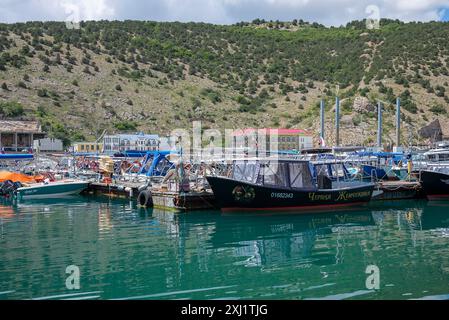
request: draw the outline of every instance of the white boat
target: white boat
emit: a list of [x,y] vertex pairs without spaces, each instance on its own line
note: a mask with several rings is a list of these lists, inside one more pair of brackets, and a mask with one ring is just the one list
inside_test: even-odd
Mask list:
[[56,198],[65,196],[70,195],[79,194],[88,188],[89,182],[83,181],[61,181],[59,182],[53,182],[47,183],[35,184],[25,187],[18,188],[16,191],[17,199],[37,199]]
[[426,158],[428,165],[428,166],[437,167],[449,167],[449,148],[447,147],[445,148],[433,149],[425,153],[424,155]]

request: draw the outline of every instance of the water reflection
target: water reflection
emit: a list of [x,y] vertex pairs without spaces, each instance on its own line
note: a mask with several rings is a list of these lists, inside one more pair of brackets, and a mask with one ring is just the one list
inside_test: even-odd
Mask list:
[[[107,199],[75,197],[68,199],[52,200],[0,206],[0,292],[9,292],[0,298],[35,298],[65,294],[65,266],[72,264],[79,265],[84,274],[83,290],[87,292],[100,292],[101,299],[134,297],[161,298],[187,298],[206,299],[230,297],[292,299],[315,298],[421,298],[425,296],[440,296],[448,293],[449,265],[449,203],[405,202],[379,203],[359,210],[325,214],[256,216],[243,214],[226,216],[216,212],[196,212],[184,214],[137,208],[133,202]],[[380,267],[382,275],[382,290],[367,294],[365,286],[365,268],[372,263]]]

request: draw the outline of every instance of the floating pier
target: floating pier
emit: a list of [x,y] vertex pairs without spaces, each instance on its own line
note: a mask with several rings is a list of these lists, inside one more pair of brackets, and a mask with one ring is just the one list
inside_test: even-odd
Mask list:
[[[216,209],[215,202],[215,198],[212,192],[205,191],[203,192],[197,192],[193,191],[188,193],[169,191],[163,191],[151,190],[152,202],[154,207],[157,208],[182,212],[212,209]],[[90,184],[86,192],[87,194],[96,195],[101,195],[118,198],[122,198],[134,200],[138,200],[141,184],[129,182],[125,182],[118,184],[110,184],[95,182]]]
[[216,209],[215,202],[215,198],[212,192],[205,192],[201,193],[195,192],[189,193],[167,192],[166,191],[162,192],[152,191],[153,202],[155,208],[158,208],[171,210],[184,212],[189,211],[195,211],[211,209]]
[[85,193],[93,195],[103,195],[113,197],[131,199],[137,199],[139,192],[138,188],[139,188],[141,184],[132,183],[128,182],[123,184],[109,184],[98,182],[94,182],[89,184],[89,186]]

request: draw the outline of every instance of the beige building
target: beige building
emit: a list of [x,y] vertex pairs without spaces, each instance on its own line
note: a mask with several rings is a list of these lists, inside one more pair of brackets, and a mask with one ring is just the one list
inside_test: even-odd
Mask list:
[[1,150],[8,152],[16,152],[21,151],[32,148],[34,140],[44,139],[46,135],[43,131],[38,121],[24,121],[4,120],[0,120],[0,146]]
[[103,145],[102,143],[90,142],[78,142],[73,144],[72,145],[72,151],[76,153],[102,153],[103,151]]
[[257,137],[261,135],[265,136],[266,150],[270,150],[271,144],[270,146],[271,140],[276,140],[278,151],[301,151],[301,150],[313,148],[313,136],[309,131],[298,129],[268,129],[270,128],[258,129],[249,128],[242,130],[236,130],[233,134],[234,146],[239,149],[244,149],[251,145],[261,147]]

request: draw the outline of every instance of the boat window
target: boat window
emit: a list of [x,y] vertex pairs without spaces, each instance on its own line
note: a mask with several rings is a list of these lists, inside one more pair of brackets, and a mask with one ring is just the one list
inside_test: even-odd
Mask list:
[[449,161],[449,154],[446,154],[443,153],[439,154],[439,161]]
[[343,166],[344,165],[338,164],[332,164],[331,166],[332,178],[345,178],[345,172]]
[[261,177],[259,177],[258,182],[265,185],[281,187],[288,187],[288,183],[287,178],[288,168],[287,163],[272,162],[264,165],[260,173]]
[[292,188],[311,188],[313,185],[312,176],[310,170],[310,169],[307,163],[290,163],[289,166],[289,171],[290,183]]
[[233,178],[240,181],[243,181],[251,183],[255,183],[256,180],[258,175],[260,166],[259,163],[253,162],[237,161],[235,164],[234,169]]
[[324,175],[330,177],[330,174],[329,169],[327,164],[324,164],[320,165],[316,165],[315,168],[315,175],[318,176]]
[[245,162],[243,161],[236,161],[234,166],[233,177],[234,179],[238,180],[242,180],[243,174],[244,174]]

